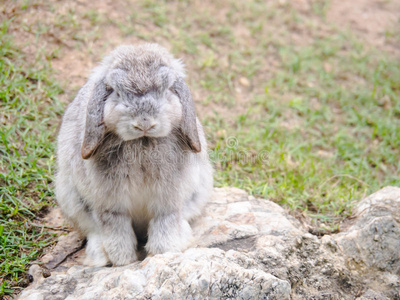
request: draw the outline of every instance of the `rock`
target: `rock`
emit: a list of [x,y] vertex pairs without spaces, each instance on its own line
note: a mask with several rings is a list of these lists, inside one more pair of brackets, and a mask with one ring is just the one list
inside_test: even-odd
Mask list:
[[360,202],[354,211],[354,219],[347,230],[335,236],[336,241],[343,252],[346,256],[349,263],[356,262],[359,267],[373,268],[381,271],[385,271],[400,275],[400,195],[400,189],[388,187],[383,189]]
[[31,277],[32,275],[32,281],[40,281],[43,277],[44,279],[44,274],[43,270],[39,265],[35,264],[34,264],[29,268],[28,273]]
[[263,199],[257,199],[236,188],[216,189],[203,217],[192,224],[194,236],[192,247],[182,253],[167,253],[147,258],[143,261],[121,267],[90,268],[75,263],[71,268],[71,263],[63,269],[59,269],[49,277],[37,280],[20,295],[20,299],[399,299],[400,291],[400,188],[388,187],[363,200],[355,207],[353,215],[340,233],[321,237],[310,234],[306,228],[277,204]]
[[57,245],[53,248],[51,252],[46,254],[41,260],[47,268],[51,269],[55,269],[65,261],[70,256],[82,249],[84,240],[78,232],[72,232],[67,235],[63,235],[59,237]]

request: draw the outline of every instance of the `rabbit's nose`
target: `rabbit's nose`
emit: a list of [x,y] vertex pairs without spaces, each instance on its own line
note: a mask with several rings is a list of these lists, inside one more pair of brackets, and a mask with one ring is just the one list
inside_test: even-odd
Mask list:
[[156,126],[156,124],[148,121],[147,122],[135,123],[133,124],[133,128],[135,128],[137,130],[143,131],[145,133]]

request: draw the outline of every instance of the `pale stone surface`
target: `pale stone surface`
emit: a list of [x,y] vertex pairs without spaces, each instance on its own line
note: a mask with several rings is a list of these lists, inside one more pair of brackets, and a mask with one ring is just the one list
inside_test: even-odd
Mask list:
[[[399,299],[400,292],[400,188],[387,187],[360,202],[355,208],[353,215],[340,233],[318,237],[312,234],[277,204],[263,199],[257,199],[236,188],[216,189],[203,217],[192,224],[194,235],[192,247],[182,253],[168,253],[147,258],[143,261],[122,267],[88,268],[75,263],[80,259],[63,262],[48,278],[40,278],[40,271],[34,266],[35,282],[20,295],[20,299],[295,299]],[[67,249],[68,242],[65,237],[58,249]],[[79,245],[79,239],[72,235],[73,240]]]

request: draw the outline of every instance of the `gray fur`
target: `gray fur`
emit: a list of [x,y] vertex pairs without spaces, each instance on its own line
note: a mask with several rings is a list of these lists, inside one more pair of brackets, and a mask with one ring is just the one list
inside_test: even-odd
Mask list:
[[113,51],[94,72],[65,112],[58,139],[56,189],[57,200],[65,215],[88,239],[86,265],[104,266],[110,262],[114,265],[123,265],[136,261],[137,233],[139,240],[147,240],[146,251],[152,255],[169,251],[180,251],[186,248],[191,237],[191,229],[188,222],[199,215],[212,189],[212,169],[209,161],[203,129],[195,114],[193,101],[184,80],[183,65],[163,48],[154,43],[136,46],[122,46]]
[[86,123],[84,139],[82,143],[81,152],[82,157],[86,159],[90,157],[96,149],[104,136],[105,132],[105,126],[103,122],[103,117],[104,107],[105,101],[112,91],[105,85],[104,80],[101,80],[95,84],[94,90],[88,104],[87,112],[86,117]]
[[192,150],[196,152],[201,152],[201,146],[197,130],[196,117],[194,103],[189,89],[186,84],[182,78],[178,78],[173,85],[172,88],[182,102],[183,116],[181,127],[181,130],[188,147]]

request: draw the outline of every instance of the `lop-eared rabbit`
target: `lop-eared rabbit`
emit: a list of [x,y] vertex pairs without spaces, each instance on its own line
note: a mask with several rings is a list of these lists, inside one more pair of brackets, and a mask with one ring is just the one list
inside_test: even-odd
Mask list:
[[189,222],[200,214],[212,190],[213,180],[204,133],[196,114],[191,94],[184,80],[185,75],[181,61],[173,58],[167,50],[156,44],[145,44],[134,46],[121,46],[114,50],[93,72],[65,113],[58,138],[56,188],[56,198],[65,216],[87,239],[85,264],[95,266],[128,264],[137,260],[137,239],[146,241],[145,250],[150,255],[184,250],[192,238]]

